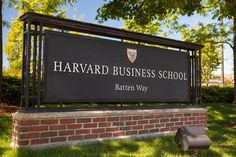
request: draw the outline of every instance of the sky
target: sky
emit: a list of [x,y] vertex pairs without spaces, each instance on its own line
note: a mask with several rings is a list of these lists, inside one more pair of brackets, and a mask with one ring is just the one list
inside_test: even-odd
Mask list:
[[[98,24],[99,23],[95,19],[97,13],[97,9],[103,5],[104,1],[102,0],[95,0],[97,1],[91,0],[79,0],[72,6],[68,5],[68,10],[66,14],[68,19],[79,19],[80,21]],[[208,23],[212,20],[211,19],[210,17],[205,17],[205,18],[195,15],[194,16],[188,17],[181,17],[179,22],[187,24],[193,27],[199,23],[200,22],[204,23]],[[225,73],[228,74],[232,73],[233,67],[232,56],[232,50],[229,46],[225,45]],[[8,21],[9,22],[13,21],[11,20],[17,17],[17,10],[13,9],[10,9],[5,7],[3,10],[2,15],[3,13],[3,19]],[[121,21],[110,20],[104,23],[103,24],[103,25],[113,27],[120,28],[124,26],[123,22]],[[3,39],[4,45],[7,41],[7,34],[9,31],[9,29],[5,27],[3,29]],[[5,68],[9,67],[9,62],[8,62],[6,54],[4,52],[3,57],[3,65]],[[181,40],[181,36],[178,34],[173,34],[168,36],[168,38],[179,40]],[[214,73],[219,74],[220,73],[220,69]]]

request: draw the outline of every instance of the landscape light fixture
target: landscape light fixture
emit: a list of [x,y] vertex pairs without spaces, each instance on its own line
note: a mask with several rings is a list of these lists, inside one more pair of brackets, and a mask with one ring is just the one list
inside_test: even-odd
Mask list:
[[207,149],[210,147],[211,143],[210,139],[209,138],[205,133],[206,130],[202,127],[196,126],[183,126],[185,127],[178,128],[175,138],[175,141],[182,150],[187,151],[191,151],[192,153],[192,157],[197,157],[198,153],[198,151],[203,149]]

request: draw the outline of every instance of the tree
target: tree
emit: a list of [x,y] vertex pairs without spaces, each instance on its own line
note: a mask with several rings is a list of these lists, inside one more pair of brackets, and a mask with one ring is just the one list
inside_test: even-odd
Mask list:
[[[118,20],[120,19],[129,20],[133,20],[140,25],[144,25],[154,20],[162,20],[167,18],[169,14],[178,16],[183,15],[190,16],[194,14],[207,15],[205,14],[211,15],[212,19],[219,20],[226,19],[231,20],[231,30],[227,32],[228,36],[227,40],[222,42],[229,44],[233,50],[234,66],[234,81],[236,78],[236,1],[232,0],[177,0],[179,1],[171,0],[158,0],[154,1],[148,0],[130,0],[122,1],[116,0],[106,1],[106,2],[102,7],[97,10],[98,14],[96,18],[100,22],[107,21],[105,20],[112,19]],[[236,103],[236,81],[235,80],[234,86],[234,103]]]
[[27,12],[35,12],[50,15],[55,15],[61,17],[65,17],[65,13],[67,10],[67,8],[63,9],[60,9],[61,6],[67,4],[67,3],[71,4],[77,0],[24,0],[12,0],[11,6],[18,10],[18,16],[12,21],[11,28],[8,34],[8,41],[6,45],[4,47],[8,59],[10,64],[10,70],[14,73],[18,73],[19,77],[21,74],[22,58],[23,38],[23,24],[19,19],[20,16]]
[[221,44],[219,44],[220,41],[218,28],[213,24],[207,24],[205,25],[201,23],[199,23],[195,28],[191,29],[187,29],[186,27],[182,27],[180,30],[183,40],[194,43],[200,44],[204,46],[201,51],[202,57],[202,61],[201,59],[202,65],[201,73],[202,77],[202,83],[203,83],[208,86],[209,84],[210,79],[212,79],[214,75],[213,76],[213,71],[217,70],[217,69],[221,62],[221,55],[220,57],[221,49]]
[[9,26],[7,22],[6,21],[2,19],[2,14],[3,2],[4,1],[0,0],[0,24],[1,22],[0,29],[0,103],[2,103],[2,81],[3,73],[2,75],[3,71],[3,47],[2,32],[2,27],[5,26]]
[[2,35],[2,22],[3,24],[2,15],[2,0],[0,0],[0,23],[1,21],[0,28],[0,103],[2,103],[2,76],[3,66],[2,67],[3,63],[2,65],[3,55],[3,48],[2,44],[3,46]]

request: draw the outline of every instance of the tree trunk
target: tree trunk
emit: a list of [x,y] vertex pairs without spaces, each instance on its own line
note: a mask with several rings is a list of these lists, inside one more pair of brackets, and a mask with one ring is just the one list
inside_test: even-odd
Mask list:
[[233,27],[234,34],[233,41],[233,58],[234,72],[234,101],[233,102],[235,105],[236,101],[236,17],[234,17],[233,20],[233,25],[234,29]]
[[3,46],[2,39],[2,23],[3,25],[2,20],[2,0],[0,0],[0,23],[1,21],[0,28],[0,103],[2,103],[2,69],[3,71],[2,67],[3,53],[3,48],[2,44]]

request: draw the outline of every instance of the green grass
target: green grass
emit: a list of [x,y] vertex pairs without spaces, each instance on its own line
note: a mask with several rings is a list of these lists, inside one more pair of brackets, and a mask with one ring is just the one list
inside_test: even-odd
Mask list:
[[[72,146],[53,148],[49,148],[41,150],[17,149],[10,148],[11,126],[11,117],[0,117],[0,156],[7,157],[79,157],[83,156],[94,157],[115,157],[119,156],[124,157],[134,157],[132,156],[143,157],[145,156],[150,157],[190,157],[189,152],[184,152],[177,148],[173,140],[174,136],[159,137],[150,139],[133,141],[125,140],[98,142],[93,144],[80,146]],[[236,157],[236,129],[229,126],[236,125],[236,105],[228,104],[208,104],[204,106],[208,109],[208,127],[209,129],[207,133],[212,141],[212,144],[209,150],[200,151],[199,156],[204,157]]]

